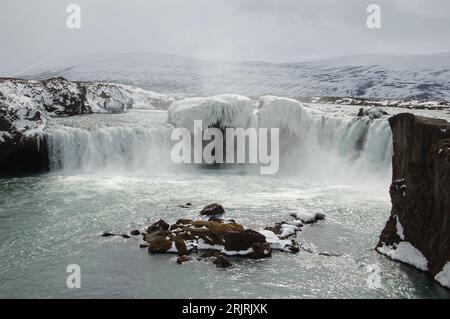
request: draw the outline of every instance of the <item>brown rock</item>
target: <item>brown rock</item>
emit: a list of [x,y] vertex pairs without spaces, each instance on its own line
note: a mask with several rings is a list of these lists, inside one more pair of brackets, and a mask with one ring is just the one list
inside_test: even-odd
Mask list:
[[256,259],[266,258],[271,257],[271,249],[269,244],[267,243],[256,243],[251,246],[251,247],[253,250],[253,252],[249,254],[249,257]]
[[141,234],[139,230],[132,230],[130,233],[130,235],[137,236]]
[[217,257],[222,256],[222,255],[219,251],[213,250],[208,250],[204,252],[200,257],[202,258],[206,258]]
[[160,253],[164,253],[172,247],[172,240],[171,240],[166,237],[157,237],[150,241],[149,244],[148,250],[150,254]]
[[160,220],[154,223],[148,227],[147,232],[149,234],[156,231],[162,230],[166,231],[169,230],[170,226],[168,223],[161,219]]
[[174,240],[175,246],[178,252],[179,257],[180,256],[189,254],[189,253],[184,240],[179,236],[175,236]]
[[193,226],[198,228],[205,227],[209,228],[209,222],[205,221],[194,221],[192,224]]
[[181,256],[177,258],[177,262],[178,264],[182,264],[184,263],[192,260],[192,257],[184,255]]
[[266,243],[265,237],[260,233],[250,229],[247,229],[243,231],[230,231],[224,234],[224,239],[225,243],[224,246],[225,250],[230,251],[240,251],[247,250],[253,246],[251,245],[259,243],[264,244]]
[[213,262],[217,267],[222,268],[227,268],[231,266],[232,266],[231,262],[223,256],[218,256]]
[[212,221],[218,222],[220,223],[224,222],[222,221],[224,220],[216,216],[212,216],[207,220],[211,222]]
[[219,204],[215,203],[208,205],[201,210],[200,214],[203,215],[217,215],[225,213],[225,211],[223,207]]
[[194,222],[190,219],[180,219],[175,223],[178,225],[186,225],[191,224]]
[[149,233],[143,237],[144,240],[148,242],[149,242],[158,237],[165,237],[169,236],[168,232],[163,230],[158,230],[160,231],[156,231]]

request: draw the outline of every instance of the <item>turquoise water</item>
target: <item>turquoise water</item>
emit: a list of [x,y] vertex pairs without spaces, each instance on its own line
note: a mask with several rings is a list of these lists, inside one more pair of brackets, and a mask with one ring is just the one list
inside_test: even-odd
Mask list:
[[[0,297],[61,298],[83,297],[192,298],[260,297],[273,298],[450,298],[450,293],[424,274],[410,267],[390,261],[374,251],[380,231],[389,215],[390,205],[388,195],[385,191],[366,190],[344,185],[329,185],[306,182],[299,178],[276,178],[207,171],[195,174],[135,175],[114,174],[102,175],[62,175],[52,174],[22,178],[0,179]],[[338,257],[327,257],[302,251],[298,254],[275,253],[272,258],[265,260],[234,259],[234,267],[224,270],[204,261],[195,261],[181,265],[176,264],[176,255],[151,255],[138,247],[139,239],[103,238],[99,235],[104,231],[126,232],[135,228],[143,228],[160,217],[171,222],[183,217],[198,218],[198,211],[205,205],[214,201],[222,203],[226,209],[226,215],[249,227],[260,228],[278,221],[289,219],[289,213],[301,208],[325,211],[327,215],[326,221],[304,227],[297,240],[316,253],[326,251],[342,255]],[[81,289],[69,289],[66,285],[66,266],[77,263],[81,269]],[[381,271],[381,289],[371,289],[367,284],[367,265],[378,265]],[[176,205],[192,201],[193,207],[185,210]]]
[[[378,237],[390,213],[391,206],[388,191],[389,179],[386,175],[390,165],[380,160],[371,172],[349,161],[358,154],[339,159],[346,169],[355,170],[352,179],[336,174],[340,167],[327,153],[307,154],[311,165],[305,167],[301,157],[288,159],[295,169],[282,162],[283,172],[274,176],[257,175],[242,169],[213,170],[173,166],[168,156],[170,128],[165,125],[167,114],[163,111],[134,111],[124,114],[83,116],[54,119],[50,122],[52,173],[20,178],[0,179],[0,298],[84,298],[88,297],[109,298],[259,298],[450,298],[450,292],[416,269],[391,261],[375,252]],[[142,229],[161,218],[173,223],[180,218],[200,218],[198,212],[210,202],[218,202],[224,205],[227,217],[256,230],[290,218],[289,214],[304,209],[325,212],[326,220],[304,227],[296,239],[313,253],[302,250],[297,254],[275,252],[271,258],[263,260],[233,258],[234,267],[225,270],[216,268],[211,262],[195,261],[178,266],[175,254],[149,255],[146,250],[139,248],[139,238],[100,237],[104,231],[124,233],[136,228]],[[66,267],[75,263],[81,268],[81,289],[68,289]],[[374,287],[368,284],[370,273],[366,267],[378,268],[381,279],[380,286]],[[194,204],[187,209],[177,206],[188,202]],[[338,255],[334,257],[319,255],[322,251]],[[365,154],[372,159],[370,151],[380,149],[372,146]],[[343,109],[338,108],[333,111],[342,116]],[[313,167],[324,167],[318,175]]]

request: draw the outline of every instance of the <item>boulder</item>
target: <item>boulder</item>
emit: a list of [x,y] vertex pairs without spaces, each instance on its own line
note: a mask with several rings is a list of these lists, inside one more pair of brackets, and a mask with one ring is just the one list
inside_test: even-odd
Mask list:
[[160,253],[164,253],[168,251],[172,247],[172,243],[173,241],[169,238],[161,236],[153,239],[149,242],[148,252],[152,254]]
[[371,119],[375,119],[380,118],[385,115],[387,115],[389,114],[382,109],[383,108],[377,107],[372,107],[368,108],[360,108],[357,115],[358,117],[367,116]]
[[266,244],[265,236],[260,233],[250,229],[247,229],[243,231],[229,231],[224,234],[224,247],[226,251],[245,251],[251,248],[253,244]]
[[175,236],[174,240],[175,246],[177,250],[179,256],[181,256],[189,254],[189,252],[187,248],[186,244],[182,237],[178,236]]
[[184,263],[192,260],[192,257],[184,255],[181,256],[177,258],[177,262],[178,264],[182,264]]
[[217,267],[222,268],[227,268],[232,266],[232,264],[228,259],[223,256],[218,256],[213,262]]
[[115,236],[115,234],[108,232],[103,232],[101,236],[104,237],[108,237]]
[[151,234],[150,233],[162,230],[165,231],[169,230],[170,226],[168,223],[161,219],[151,225],[147,228],[147,234]]
[[203,215],[217,215],[225,213],[225,211],[221,204],[213,203],[209,205],[208,205],[201,210],[200,214]]
[[250,258],[258,259],[271,257],[271,251],[272,251],[269,244],[267,243],[255,243],[251,245],[252,251],[249,255]]

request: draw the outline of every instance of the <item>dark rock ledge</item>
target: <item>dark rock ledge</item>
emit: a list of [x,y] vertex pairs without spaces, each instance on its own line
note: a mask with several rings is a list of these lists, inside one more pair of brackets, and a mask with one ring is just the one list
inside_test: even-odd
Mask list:
[[392,205],[391,215],[382,232],[376,250],[391,258],[414,266],[428,273],[444,286],[450,288],[450,123],[444,120],[421,117],[407,113],[396,115],[389,119],[393,135],[394,154],[393,159],[393,175],[390,190]]

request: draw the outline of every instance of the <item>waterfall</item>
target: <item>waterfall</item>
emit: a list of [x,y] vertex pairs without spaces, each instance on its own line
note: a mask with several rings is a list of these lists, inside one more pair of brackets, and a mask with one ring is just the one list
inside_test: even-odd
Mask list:
[[[280,127],[280,174],[307,176],[312,179],[321,179],[327,181],[336,179],[347,181],[375,178],[387,183],[391,174],[392,136],[388,121],[386,117],[376,119],[315,111],[303,106],[290,109],[285,107],[282,113],[278,110],[262,109],[256,117],[260,127]],[[55,125],[47,134],[50,170],[72,173],[87,173],[109,171],[115,172],[148,171],[155,173],[172,172],[177,168],[188,169],[190,164],[178,166],[171,161],[170,152],[174,142],[169,139],[174,127],[161,125],[148,125],[146,121],[153,115],[152,110],[147,113],[129,114],[117,114],[112,122],[105,120],[102,125],[92,125],[87,128],[79,123],[67,125]],[[117,120],[117,118],[133,115],[132,121]],[[108,119],[112,115],[100,115]],[[131,127],[129,123],[140,124]],[[219,168],[228,168],[225,164]],[[86,121],[86,116],[79,121]],[[248,173],[255,172],[249,168]],[[194,166],[196,170],[202,167]]]
[[282,144],[280,164],[284,170],[290,173],[299,173],[306,176],[328,180],[336,179],[341,180],[361,180],[365,178],[388,181],[391,173],[392,147],[392,135],[387,119],[371,119],[367,117],[333,117],[329,118],[320,116],[313,119],[308,127],[300,137],[285,130],[281,138],[288,141]]
[[167,167],[170,162],[168,156],[170,152],[170,130],[163,128],[140,129],[124,127],[109,127],[93,129],[88,129],[68,127],[56,128],[48,134],[48,145],[50,167],[51,171],[83,172],[88,173],[99,171],[123,171],[148,170],[156,172]]

